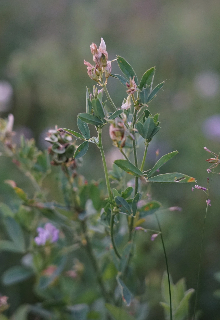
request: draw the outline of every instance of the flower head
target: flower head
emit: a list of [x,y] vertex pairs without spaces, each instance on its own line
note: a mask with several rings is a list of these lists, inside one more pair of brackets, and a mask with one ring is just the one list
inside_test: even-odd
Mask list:
[[211,201],[212,200],[208,199],[206,201],[207,206],[211,206]]
[[196,184],[193,188],[192,186],[192,191],[195,189],[199,189],[205,191],[207,191],[207,188],[197,185]]
[[126,110],[128,110],[131,106],[131,99],[130,95],[129,95],[126,100],[123,101],[123,105],[122,103],[121,109]]
[[39,245],[45,245],[46,242],[53,243],[58,241],[59,237],[59,230],[54,226],[50,223],[46,223],[48,224],[45,224],[44,228],[40,228],[42,227],[37,228],[38,234],[38,236],[34,239],[36,244]]
[[129,83],[126,83],[127,88],[128,88],[126,92],[129,94],[133,94],[137,91],[137,87],[136,83],[134,79],[134,76],[133,79],[131,77]]

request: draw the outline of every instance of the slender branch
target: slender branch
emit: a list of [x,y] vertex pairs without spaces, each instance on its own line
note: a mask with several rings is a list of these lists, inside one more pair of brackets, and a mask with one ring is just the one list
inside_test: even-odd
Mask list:
[[[135,165],[138,169],[137,153],[136,146],[136,140],[133,140],[133,147],[134,155]],[[132,236],[133,227],[134,223],[134,216],[131,216],[131,219],[129,229],[129,241],[131,240]],[[136,195],[138,191],[138,177],[135,177],[135,189],[134,194]],[[132,127],[134,129],[136,122],[137,110],[135,109],[133,120]]]
[[121,149],[119,149],[122,154],[126,159],[126,160],[130,161],[129,160],[127,156],[124,151],[120,148]]
[[146,141],[144,154],[143,158],[140,170],[143,171],[144,170],[144,166],[146,159],[148,148],[149,143],[147,142]]
[[109,294],[108,293],[105,288],[101,275],[97,262],[96,258],[94,254],[92,246],[90,242],[90,240],[87,234],[87,228],[86,223],[85,221],[81,221],[82,230],[83,230],[86,242],[86,249],[92,263],[96,276],[98,282],[103,296],[106,302],[110,302]]
[[194,305],[193,317],[192,320],[195,320],[196,309],[198,301],[198,297],[199,283],[201,270],[201,266],[202,256],[204,249],[204,241],[205,227],[207,216],[209,204],[207,203],[206,209],[203,221],[203,225],[201,241],[200,249],[199,260],[199,265],[197,277],[196,288],[195,304]]
[[112,99],[109,93],[105,83],[102,84],[102,85],[106,94],[107,97],[112,106],[115,110],[116,112],[117,110],[117,108]]
[[164,242],[161,226],[157,215],[155,212],[155,215],[158,225],[160,232],[161,239],[164,255],[165,259],[166,267],[168,278],[168,286],[169,292],[170,308],[170,320],[171,320],[173,319],[172,312],[173,314],[172,309],[172,301],[171,288],[171,284],[169,270],[168,260],[166,252],[165,244]]
[[114,239],[114,215],[112,202],[113,200],[110,184],[107,167],[104,151],[102,143],[102,129],[98,129],[99,144],[98,146],[100,150],[101,153],[104,170],[106,183],[107,188],[110,202],[111,210],[110,229],[110,233],[112,245],[115,253],[118,258],[120,259],[121,257],[117,249]]

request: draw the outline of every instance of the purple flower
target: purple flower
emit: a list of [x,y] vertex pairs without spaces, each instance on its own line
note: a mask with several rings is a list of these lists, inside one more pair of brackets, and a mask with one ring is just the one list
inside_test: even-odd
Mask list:
[[57,242],[59,238],[59,230],[54,226],[50,223],[47,223],[44,227],[44,228],[39,227],[38,229],[37,227],[38,236],[34,239],[36,244],[39,245],[46,245],[44,244],[48,241],[51,243]]
[[206,201],[207,206],[211,206],[211,201],[212,200],[208,199]]
[[192,187],[192,191],[195,189],[193,188],[198,189],[200,189],[204,191],[207,191],[207,188],[197,185],[195,185],[194,188]]
[[171,207],[170,206],[169,211],[173,212],[171,211],[182,211],[182,208],[177,206],[173,206],[175,207]]
[[151,241],[154,241],[159,234],[157,232],[156,234],[152,234],[151,239]]

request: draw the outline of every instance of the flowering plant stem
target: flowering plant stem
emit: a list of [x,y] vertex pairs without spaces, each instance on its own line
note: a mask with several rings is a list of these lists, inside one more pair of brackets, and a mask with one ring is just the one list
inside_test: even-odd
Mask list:
[[170,320],[173,320],[172,303],[171,286],[170,277],[168,261],[165,245],[164,241],[161,227],[160,222],[156,213],[155,214],[155,215],[158,225],[160,233],[162,245],[164,254],[166,267],[168,278],[168,283],[170,306]]
[[148,148],[149,143],[146,143],[145,145],[145,149],[143,158],[140,170],[143,171],[144,170],[144,166],[146,159]]
[[[138,169],[137,153],[136,146],[136,141],[134,138],[133,143],[133,147],[134,157],[135,165]],[[134,222],[134,216],[132,215],[129,228],[129,242],[132,238],[132,234]],[[135,177],[135,186],[134,195],[136,195],[138,191],[138,177]],[[136,122],[137,110],[135,109],[133,120],[132,127],[134,130]]]
[[111,190],[110,184],[107,167],[104,151],[102,143],[102,130],[100,127],[98,130],[98,137],[99,139],[98,146],[100,150],[102,159],[105,176],[106,184],[109,197],[110,204],[111,210],[110,230],[110,233],[112,245],[115,253],[118,258],[120,259],[121,257],[117,249],[114,239],[114,215],[112,201],[113,203],[113,198]]
[[206,209],[203,221],[203,227],[202,231],[201,242],[199,258],[199,265],[197,277],[196,288],[195,302],[194,307],[193,316],[192,320],[195,320],[196,310],[198,298],[199,283],[200,279],[201,267],[202,256],[204,248],[204,241],[205,227],[207,216],[209,204],[207,203]]
[[115,111],[117,111],[117,108],[112,99],[109,93],[105,83],[102,84],[102,85],[106,95],[108,99]]

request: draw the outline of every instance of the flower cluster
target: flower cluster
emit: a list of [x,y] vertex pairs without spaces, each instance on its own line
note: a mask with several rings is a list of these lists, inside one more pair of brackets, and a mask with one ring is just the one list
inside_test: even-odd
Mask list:
[[118,118],[116,118],[113,123],[112,122],[109,128],[109,134],[114,146],[122,148],[125,146],[126,138],[129,137],[133,140],[134,140],[134,137],[125,126],[125,117],[124,119]]
[[38,236],[34,239],[36,244],[39,245],[44,245],[47,243],[45,242],[53,243],[58,241],[59,237],[59,230],[54,226],[50,223],[46,223],[48,224],[45,224],[44,228],[39,227],[38,229],[37,227]]
[[195,189],[199,189],[205,191],[207,191],[207,188],[197,185],[196,184],[193,188],[192,186],[192,191]]
[[76,161],[73,157],[76,147],[73,141],[72,136],[67,133],[62,129],[53,129],[48,131],[48,136],[44,139],[49,142],[50,142],[51,146],[48,148],[48,152],[52,157],[51,165],[59,165],[63,163],[67,163],[72,165],[74,169],[76,166]]
[[103,74],[105,74],[106,79],[110,76],[111,72],[111,61],[108,61],[108,53],[106,50],[106,46],[105,42],[102,37],[99,49],[95,43],[90,44],[90,49],[93,56],[93,61],[95,62],[95,66],[84,60],[84,63],[87,67],[87,72],[90,78],[98,82],[100,81]]

